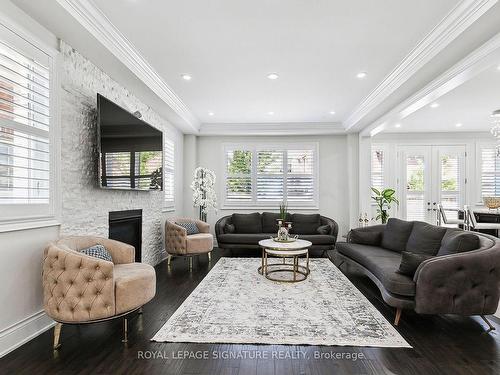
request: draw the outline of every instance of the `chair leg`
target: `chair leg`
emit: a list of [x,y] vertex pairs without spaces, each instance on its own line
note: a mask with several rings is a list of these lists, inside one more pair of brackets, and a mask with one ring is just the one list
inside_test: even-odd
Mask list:
[[402,312],[402,308],[397,308],[396,310],[396,314],[394,324],[396,326],[398,326],[401,316]]
[[140,307],[138,311],[138,314],[143,314],[143,307]]
[[488,325],[489,329],[486,331],[489,332],[497,329],[488,321],[488,320],[484,315],[480,315],[480,316],[487,325]]
[[167,257],[167,266],[170,267],[171,265],[171,263],[172,255],[168,254]]
[[210,264],[211,261],[211,252],[208,252],[208,260]]
[[124,317],[123,320],[123,337],[122,341],[123,343],[127,343],[128,341],[128,321],[126,317]]
[[58,350],[61,346],[60,341],[60,337],[62,325],[62,323],[57,322],[54,328],[54,335],[53,348],[54,350]]
[[193,266],[193,258],[191,255],[189,258],[189,267],[190,271],[192,270]]

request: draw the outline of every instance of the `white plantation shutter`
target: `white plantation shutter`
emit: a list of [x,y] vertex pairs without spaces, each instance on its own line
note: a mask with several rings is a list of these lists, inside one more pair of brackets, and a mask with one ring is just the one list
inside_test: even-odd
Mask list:
[[51,58],[0,24],[0,205],[5,217],[47,216],[52,213],[51,206],[50,133],[51,127]]
[[168,207],[173,207],[175,199],[175,168],[175,146],[174,142],[169,139],[166,139],[164,147],[164,187],[165,205]]
[[261,146],[250,146],[233,147],[225,149],[226,167],[225,203],[229,205],[252,206],[264,206],[275,207],[284,200],[292,206],[312,207],[317,205],[317,191],[318,187],[317,174],[317,145],[311,145],[307,147],[279,146],[261,148]]
[[481,165],[481,173],[480,177],[481,181],[481,197],[488,196],[500,196],[500,159],[497,154],[494,144],[490,146],[485,146],[481,147],[480,151]]
[[377,148],[372,147],[371,154],[371,186],[379,190],[384,189],[384,150]]

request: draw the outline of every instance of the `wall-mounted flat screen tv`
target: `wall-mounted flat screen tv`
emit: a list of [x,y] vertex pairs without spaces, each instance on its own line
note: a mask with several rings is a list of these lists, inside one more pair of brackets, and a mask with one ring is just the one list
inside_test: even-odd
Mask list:
[[162,132],[148,124],[98,93],[97,97],[98,119],[98,143],[100,157],[99,164],[99,182],[101,187],[107,189],[154,190],[163,190],[163,151]]

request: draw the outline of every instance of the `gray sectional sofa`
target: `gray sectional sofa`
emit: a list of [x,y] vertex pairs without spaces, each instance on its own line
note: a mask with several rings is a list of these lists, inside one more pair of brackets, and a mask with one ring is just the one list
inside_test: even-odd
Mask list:
[[[271,236],[276,236],[278,228],[277,221],[279,214],[268,212],[260,213],[257,212],[248,214],[241,214],[237,213],[223,217],[216,222],[215,227],[215,231],[219,248],[228,249],[235,251],[242,249],[260,249],[258,242],[263,239],[267,239]],[[336,243],[338,231],[338,225],[334,220],[317,214],[289,214],[287,220],[292,222],[292,234],[296,234],[302,239],[311,241],[313,245],[310,249],[313,254],[324,254],[326,251],[334,249]]]
[[500,294],[500,240],[496,237],[474,232],[467,232],[459,229],[439,227],[422,222],[410,222],[391,218],[386,225],[379,225],[351,230],[346,241],[337,243],[334,263],[343,270],[352,267],[365,274],[379,287],[385,303],[396,308],[395,326],[398,324],[402,309],[412,309],[421,314],[440,314],[479,315],[489,324],[484,315],[494,314],[497,310]]

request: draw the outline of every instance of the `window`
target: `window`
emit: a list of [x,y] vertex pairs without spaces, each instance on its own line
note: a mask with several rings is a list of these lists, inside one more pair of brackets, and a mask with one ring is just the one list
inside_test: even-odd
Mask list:
[[164,143],[164,180],[165,178],[164,187],[165,207],[170,208],[174,208],[175,194],[175,177],[174,173],[175,159],[175,145],[173,141],[167,138]]
[[497,151],[494,144],[492,145],[479,145],[480,169],[480,197],[489,196],[500,196],[500,158],[497,154]]
[[287,201],[290,206],[316,207],[318,203],[317,194],[318,187],[317,174],[317,145],[279,146],[257,146],[237,145],[225,147],[225,161],[226,169],[224,198],[226,205],[237,206],[264,206],[275,207],[280,202]]
[[380,147],[376,146],[372,146],[371,153],[371,186],[379,190],[383,189],[385,184],[384,177],[384,159],[385,151]]
[[51,131],[53,124],[51,109],[53,79],[52,74],[52,58],[5,27],[0,24],[0,204],[4,219],[54,216],[51,161]]

